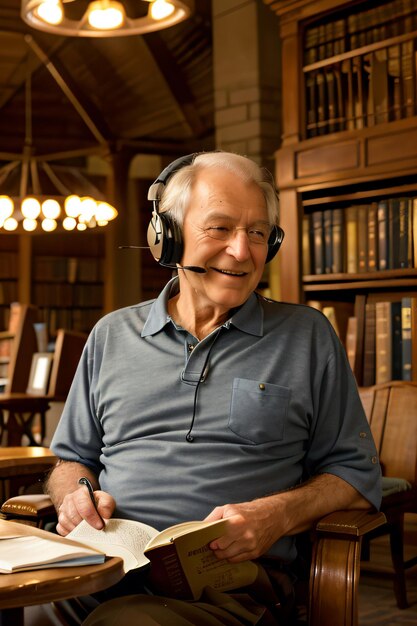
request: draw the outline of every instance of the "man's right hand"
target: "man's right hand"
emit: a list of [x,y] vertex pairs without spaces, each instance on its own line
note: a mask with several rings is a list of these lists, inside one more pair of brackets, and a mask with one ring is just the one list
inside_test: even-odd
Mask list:
[[103,529],[103,523],[99,516],[105,519],[109,519],[112,515],[115,508],[115,501],[113,497],[106,492],[98,490],[93,492],[96,501],[97,511],[92,502],[88,491],[85,486],[81,486],[74,491],[65,495],[58,509],[58,523],[56,527],[58,534],[65,536],[79,524],[84,519],[94,528],[99,529]]

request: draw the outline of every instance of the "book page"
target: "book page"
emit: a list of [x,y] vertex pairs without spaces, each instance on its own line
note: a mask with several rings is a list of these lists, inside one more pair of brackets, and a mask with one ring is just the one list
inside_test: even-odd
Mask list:
[[124,569],[125,573],[133,569],[146,565],[149,561],[144,554],[144,548],[151,538],[157,535],[158,531],[150,526],[136,521],[119,519],[113,518],[106,521],[105,529],[101,530],[97,530],[91,526],[84,520],[72,531],[67,536],[67,537],[81,542],[86,545],[102,550],[108,556],[118,556],[122,558],[124,562]]
[[183,535],[197,530],[201,528],[206,528],[218,525],[219,527],[217,530],[218,534],[213,534],[213,539],[221,535],[223,531],[222,528],[225,524],[225,520],[217,520],[212,522],[200,521],[193,521],[183,522],[170,527],[160,532],[152,538],[147,545],[145,551],[165,544],[172,543],[174,539]]
[[70,543],[58,542],[41,537],[26,535],[25,536],[3,537],[0,540],[0,573],[7,573],[35,569],[41,569],[49,567],[74,566],[75,565],[103,563],[106,556],[88,548],[76,547]]

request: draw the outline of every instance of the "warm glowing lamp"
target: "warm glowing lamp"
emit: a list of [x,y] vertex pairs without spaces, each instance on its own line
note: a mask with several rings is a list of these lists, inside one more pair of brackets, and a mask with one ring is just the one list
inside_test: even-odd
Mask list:
[[174,5],[170,2],[166,0],[156,0],[151,4],[150,9],[151,17],[156,20],[160,20],[164,19],[168,17],[173,13],[175,9]]
[[91,27],[100,30],[113,30],[121,27],[125,19],[125,11],[123,5],[119,2],[115,0],[96,0],[89,5],[88,14],[88,22]]
[[31,197],[26,197],[22,202],[21,206],[21,210],[23,217],[30,219],[36,219],[39,215],[41,210],[41,206],[39,201],[35,198]]
[[54,26],[59,24],[62,22],[64,14],[62,4],[60,0],[45,0],[36,8],[35,12],[38,17],[46,23]]

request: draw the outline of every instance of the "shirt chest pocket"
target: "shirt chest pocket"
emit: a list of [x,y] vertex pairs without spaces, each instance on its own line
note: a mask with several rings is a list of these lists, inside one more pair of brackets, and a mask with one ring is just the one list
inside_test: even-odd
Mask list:
[[270,383],[239,378],[235,378],[233,384],[231,404],[228,426],[231,431],[250,442],[258,444],[282,440],[284,436],[285,427],[288,411],[290,396],[290,389]]

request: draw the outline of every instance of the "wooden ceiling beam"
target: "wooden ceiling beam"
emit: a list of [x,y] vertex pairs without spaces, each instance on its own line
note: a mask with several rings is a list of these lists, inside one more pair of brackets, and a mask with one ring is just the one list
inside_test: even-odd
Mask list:
[[173,98],[176,102],[193,134],[197,138],[204,136],[209,130],[202,121],[197,110],[193,96],[181,69],[175,61],[158,33],[152,32],[144,35],[143,38],[155,62],[164,78]]

